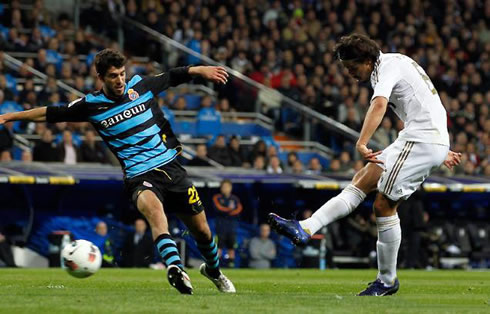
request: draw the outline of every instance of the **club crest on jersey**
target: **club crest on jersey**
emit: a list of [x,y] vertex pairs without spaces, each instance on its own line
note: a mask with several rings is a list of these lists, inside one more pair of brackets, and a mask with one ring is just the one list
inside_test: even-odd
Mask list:
[[138,97],[139,99],[139,94],[134,90],[133,89],[129,89],[128,91],[129,99],[133,101],[137,99]]

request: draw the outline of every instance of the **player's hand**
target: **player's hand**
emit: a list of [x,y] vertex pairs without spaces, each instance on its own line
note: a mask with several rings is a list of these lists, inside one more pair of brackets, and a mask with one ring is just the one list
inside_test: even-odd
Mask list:
[[383,151],[373,152],[373,150],[368,148],[367,147],[365,144],[358,144],[357,143],[356,148],[358,151],[363,157],[365,159],[370,162],[381,164],[384,164],[384,162],[378,159],[377,158],[376,156],[380,155],[382,152]]
[[7,123],[9,121],[7,115],[9,114],[2,114],[4,115],[0,115],[0,125]]
[[212,81],[216,83],[226,84],[228,79],[229,74],[226,72],[225,68],[224,68],[220,66],[201,66],[199,70],[199,74],[204,78],[208,80]]
[[444,165],[451,170],[454,168],[452,167],[459,165],[461,162],[462,153],[458,153],[451,151],[449,151],[447,156],[444,162]]

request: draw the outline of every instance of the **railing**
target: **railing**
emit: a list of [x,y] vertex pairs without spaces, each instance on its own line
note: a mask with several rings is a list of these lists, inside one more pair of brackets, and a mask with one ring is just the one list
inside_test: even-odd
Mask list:
[[[47,80],[48,76],[45,74],[37,70],[30,66],[25,64],[19,60],[11,56],[7,53],[3,53],[4,63],[6,66],[17,71],[20,67],[24,65],[28,70],[40,79]],[[65,90],[70,93],[72,93],[79,97],[84,97],[85,94],[73,88],[60,80],[56,80],[57,86]]]

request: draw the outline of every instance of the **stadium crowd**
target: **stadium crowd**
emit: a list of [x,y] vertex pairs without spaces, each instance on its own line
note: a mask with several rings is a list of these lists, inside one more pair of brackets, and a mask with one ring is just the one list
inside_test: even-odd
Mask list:
[[[403,52],[415,59],[427,72],[446,107],[453,150],[463,152],[463,166],[454,169],[456,174],[490,176],[490,90],[490,34],[487,23],[490,13],[481,1],[398,1],[390,4],[374,1],[227,1],[171,1],[161,0],[95,1],[81,12],[81,27],[76,30],[69,15],[50,12],[41,0],[34,1],[31,9],[21,9],[21,0],[10,1],[0,17],[0,51],[36,53],[35,57],[26,57],[19,71],[13,71],[4,65],[4,58],[0,54],[0,108],[4,111],[67,103],[77,98],[76,94],[63,92],[56,84],[56,80],[62,80],[83,93],[100,88],[92,62],[95,53],[103,47],[117,47],[116,38],[119,21],[116,14],[123,14],[186,45],[191,49],[225,64],[299,102],[356,130],[360,130],[363,117],[369,105],[370,90],[368,86],[356,83],[336,61],[331,52],[337,38],[351,32],[363,32],[378,40],[384,52]],[[198,153],[228,166],[252,167],[274,173],[291,172],[299,173],[353,172],[363,165],[354,152],[352,143],[325,130],[321,124],[313,122],[313,139],[333,148],[337,154],[326,169],[314,158],[304,165],[291,153],[286,161],[277,160],[277,147],[259,141],[253,148],[241,147],[239,137],[220,138],[211,145],[198,148]],[[12,146],[11,132],[38,134],[42,139],[33,150],[18,158],[25,160],[46,160],[45,155],[54,160],[68,162],[107,162],[114,161],[104,148],[93,141],[93,133],[88,123],[60,123],[53,125],[18,124],[5,126],[0,132],[1,160],[13,159],[10,150]],[[281,104],[281,99],[274,94],[253,90],[235,78],[227,87],[217,88],[218,99],[202,98],[201,107],[210,106],[221,112],[252,111],[257,107],[275,121],[276,131],[300,138],[304,118]],[[200,62],[195,58],[169,49],[132,27],[126,26],[124,30],[124,50],[131,56],[146,56],[161,63],[164,68]],[[404,126],[390,111],[373,138],[384,146],[388,145]],[[152,62],[138,63],[129,58],[127,78],[136,73],[150,75],[159,72]],[[187,110],[186,99],[170,93],[159,100],[160,106],[180,110]],[[25,65],[31,66],[49,76],[45,82],[39,82]],[[22,90],[16,88],[20,83]]]

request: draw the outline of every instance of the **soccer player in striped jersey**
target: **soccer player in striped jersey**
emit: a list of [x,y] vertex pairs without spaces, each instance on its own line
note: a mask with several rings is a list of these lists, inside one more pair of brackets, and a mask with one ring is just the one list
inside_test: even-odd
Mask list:
[[212,66],[191,66],[175,68],[155,76],[146,78],[136,75],[126,83],[125,58],[119,51],[106,49],[96,54],[95,65],[98,77],[103,83],[102,89],[72,102],[66,106],[42,107],[26,111],[0,115],[0,124],[10,121],[23,120],[39,122],[76,122],[89,121],[118,159],[124,172],[124,182],[126,191],[150,224],[154,242],[167,268],[167,276],[170,284],[183,294],[192,294],[193,290],[189,277],[185,271],[175,243],[169,234],[166,212],[172,211],[185,223],[194,238],[205,261],[201,266],[200,272],[214,283],[221,292],[235,293],[235,286],[221,271],[219,265],[218,251],[206,219],[203,206],[196,189],[188,178],[186,171],[175,159],[183,149],[154,98],[167,88],[191,81],[196,75],[216,83],[226,84],[228,75],[224,68]]
[[[327,202],[309,218],[303,221],[287,220],[273,214],[269,214],[269,222],[276,231],[286,235],[296,244],[305,244],[311,236],[324,226],[351,213],[365,198],[368,193],[377,190],[374,206],[378,230],[377,252],[379,273],[376,280],[358,295],[377,296],[391,295],[399,290],[399,282],[396,275],[397,255],[401,240],[400,222],[397,213],[397,208],[401,201],[407,199],[423,182],[429,175],[443,163],[449,168],[459,164],[461,155],[450,151],[446,117],[446,112],[436,91],[425,71],[412,59],[404,55],[396,53],[382,53],[377,43],[364,35],[353,34],[341,38],[335,49],[334,53],[352,77],[360,81],[370,81],[374,91],[356,147],[358,151],[369,163],[355,175],[351,183],[338,195]],[[374,152],[366,146],[382,120],[389,105],[406,126],[394,142],[382,151]]]

